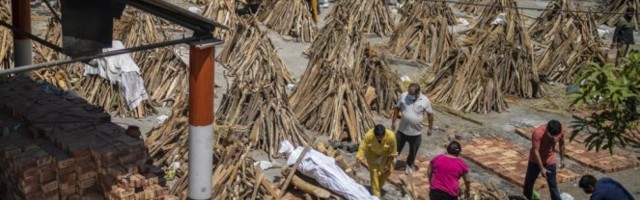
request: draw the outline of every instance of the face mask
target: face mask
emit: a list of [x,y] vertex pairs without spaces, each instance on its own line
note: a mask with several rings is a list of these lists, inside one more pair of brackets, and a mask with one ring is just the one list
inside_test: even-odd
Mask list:
[[408,94],[408,96],[409,100],[414,101],[417,99],[416,95],[414,95]]

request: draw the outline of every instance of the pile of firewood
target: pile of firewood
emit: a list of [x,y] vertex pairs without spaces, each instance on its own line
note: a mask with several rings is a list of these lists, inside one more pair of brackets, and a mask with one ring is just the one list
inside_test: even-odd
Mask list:
[[613,26],[617,24],[619,20],[623,17],[627,10],[627,8],[632,8],[635,10],[635,14],[632,17],[632,22],[635,26],[635,30],[640,30],[640,15],[637,14],[640,12],[640,0],[611,0],[605,5],[607,5],[602,11],[602,13],[599,19],[599,23],[608,25]]
[[361,32],[369,34],[374,34],[380,36],[388,36],[393,33],[394,25],[394,19],[391,15],[388,7],[386,6],[384,1],[349,0],[339,0],[327,16],[327,19],[336,18],[335,15],[342,15],[345,13],[350,16],[346,18],[350,21],[353,20],[354,25],[351,27],[357,32]]
[[[477,43],[479,38],[480,38],[492,30],[499,26],[494,25],[494,22],[499,22],[506,24],[504,27],[509,27],[504,30],[508,34],[510,38],[516,35],[524,37],[526,31],[524,22],[521,18],[517,9],[506,8],[518,6],[514,0],[490,0],[489,4],[494,6],[484,7],[480,16],[476,24],[470,29],[463,32],[468,37],[463,41],[465,45],[473,45]],[[521,43],[530,43],[529,38],[526,41],[522,40]]]
[[287,69],[283,62],[277,54],[276,50],[271,41],[264,32],[259,30],[255,21],[247,22],[242,21],[236,26],[234,35],[229,38],[218,58],[220,62],[224,64],[226,68],[230,70],[230,74],[239,80],[246,81],[253,81],[252,78],[260,76],[269,77],[266,83],[271,84],[283,90],[286,85],[292,83],[293,79]]
[[[0,69],[5,69],[12,68],[14,64],[13,61],[13,38],[12,40],[13,35],[11,31],[7,28],[1,27],[0,30]],[[11,8],[10,7],[11,3],[7,0],[2,0],[2,5],[0,5],[0,20],[7,22],[11,19],[10,12]]]
[[[223,126],[215,125],[214,149],[213,197],[216,199],[264,199],[279,196],[279,191],[275,189],[269,181],[261,174],[260,169],[253,165],[254,161],[248,157],[252,144],[247,138],[247,131],[246,127],[240,126]],[[173,111],[173,115],[161,126],[156,128],[150,132],[145,144],[149,150],[150,156],[154,159],[154,164],[168,170],[171,163],[179,163],[181,167],[175,172],[176,179],[174,184],[170,188],[170,193],[176,195],[181,199],[187,198],[188,174],[188,125],[189,127],[188,117],[184,114],[186,109],[186,103],[175,107]]]
[[[304,129],[289,106],[288,99],[285,89],[286,84],[291,83],[291,76],[276,53],[275,49],[268,38],[257,28],[255,24],[242,23],[237,27],[236,32],[220,55],[221,62],[234,63],[229,65],[229,76],[235,79],[224,96],[217,112],[217,123],[224,125],[240,125],[247,126],[250,130],[249,139],[256,148],[266,151],[270,155],[275,155],[281,142],[287,139],[296,145],[305,145],[308,141]],[[228,60],[241,57],[243,60]]]
[[489,7],[482,6],[480,5],[484,5],[489,4],[493,2],[493,0],[462,0],[460,4],[459,3],[457,7],[461,10],[467,13],[474,15],[481,15],[484,9]]
[[342,66],[331,67],[322,61],[325,65],[309,66],[302,78],[301,82],[292,95],[290,99],[291,104],[299,120],[308,128],[321,134],[329,136],[331,140],[340,141],[348,138],[355,143],[359,143],[366,131],[373,127],[374,123],[372,117],[371,111],[365,100],[358,83],[354,79],[353,70]]
[[[575,34],[579,35],[578,40],[589,40],[586,42],[595,43],[602,43],[598,38],[597,28],[595,21],[590,13],[568,12],[563,12],[563,10],[581,10],[579,6],[574,6],[567,0],[555,0],[550,2],[543,12],[529,28],[529,32],[532,39],[548,44],[551,41],[555,41],[559,37],[558,33],[564,32],[567,34]],[[579,32],[570,32],[569,30]]]
[[597,28],[593,20],[589,14],[579,13],[559,13],[558,9],[565,10],[574,10],[574,7],[564,0],[557,0],[550,3],[547,9],[531,28],[531,36],[543,41],[543,43],[549,46],[539,59],[535,63],[541,74],[546,75],[549,80],[567,84],[572,83],[585,67],[592,63],[604,63],[606,59],[606,53],[601,49],[604,45],[602,41],[598,38]]
[[448,25],[454,25],[458,22],[452,10],[446,3],[442,2],[435,2],[415,1],[411,1],[402,7],[401,12],[402,16],[401,17],[400,22],[404,22],[408,20],[415,19],[425,19],[437,17],[444,17]]
[[231,27],[235,27],[235,26],[240,20],[240,19],[236,12],[236,0],[218,0],[214,1],[200,1],[198,2],[206,4],[202,14],[205,17],[223,25],[230,28],[229,30],[218,29],[214,30],[214,37],[218,39],[226,40],[232,32]]
[[[355,40],[352,27],[353,27],[353,21],[347,13],[342,12],[342,13],[333,15],[323,27],[318,35],[311,45],[307,54],[310,60],[316,60],[324,57],[328,62],[343,61],[335,58],[341,55],[349,55],[345,50],[351,47]],[[353,60],[349,60],[349,63],[354,63]]]
[[361,85],[354,78],[354,72],[355,66],[359,66],[362,59],[367,42],[360,32],[355,31],[351,28],[353,20],[346,12],[333,13],[332,19],[321,30],[320,34],[313,43],[309,52],[310,61],[306,70],[290,98],[291,105],[301,123],[310,129],[324,135],[328,135],[330,139],[338,141],[349,138],[355,143],[359,143],[364,133],[374,125],[370,108],[365,100]]
[[457,45],[452,34],[449,30],[446,20],[442,17],[426,17],[412,16],[411,18],[401,21],[392,37],[391,38],[388,45],[391,53],[401,58],[414,61],[432,62],[441,55],[442,51],[453,48],[457,48]]
[[[460,49],[453,49],[437,60],[434,65],[434,76],[423,81],[427,86],[427,90],[431,98],[438,102],[450,104],[454,110],[460,110],[466,112],[472,112],[487,113],[493,111],[501,112],[507,108],[506,95],[514,95],[525,98],[536,97],[542,95],[538,73],[533,64],[533,50],[528,34],[521,24],[517,9],[497,10],[496,8],[486,8],[479,22],[473,29],[468,31],[466,41],[472,45],[469,54]],[[496,17],[498,12],[506,12],[503,23],[492,25],[491,23]],[[504,6],[516,6],[513,1],[498,0]]]
[[[379,113],[388,117],[390,116],[393,109],[397,103],[397,96],[402,93],[403,89],[402,82],[399,75],[389,67],[387,61],[368,45],[364,54],[366,55],[362,57],[362,62],[355,69],[356,78],[366,89],[371,88],[375,91],[375,95],[372,99],[372,102],[367,102],[368,104],[373,103],[372,108]],[[367,97],[368,92],[364,94],[366,99]]]
[[317,35],[318,29],[307,4],[305,0],[278,0],[277,2],[265,5],[259,13],[258,17],[260,21],[264,22],[266,26],[278,33],[284,35],[288,35],[302,42],[312,42]]

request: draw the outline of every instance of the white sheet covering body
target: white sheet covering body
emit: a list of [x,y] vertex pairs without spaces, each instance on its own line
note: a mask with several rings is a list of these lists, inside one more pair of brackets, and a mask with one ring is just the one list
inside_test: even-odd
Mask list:
[[[145,89],[143,80],[140,74],[139,68],[128,53],[96,59],[91,62],[97,63],[97,68],[90,65],[84,65],[84,75],[97,75],[110,81],[111,84],[116,83],[119,85],[121,93],[125,98],[127,104],[130,110],[132,110],[138,106],[142,101],[148,99],[148,95]],[[122,42],[115,40],[112,43],[112,48],[108,48],[103,50],[105,52],[123,49],[125,48]]]
[[[324,187],[344,197],[349,200],[379,200],[376,196],[371,195],[365,187],[359,184],[345,173],[336,163],[335,159],[327,156],[315,150],[309,150],[300,163],[297,169],[303,174],[314,179]],[[305,148],[299,146],[294,149],[289,141],[283,141],[280,147],[279,153],[285,153],[290,152],[289,158],[287,160],[287,165],[293,166],[304,149]]]

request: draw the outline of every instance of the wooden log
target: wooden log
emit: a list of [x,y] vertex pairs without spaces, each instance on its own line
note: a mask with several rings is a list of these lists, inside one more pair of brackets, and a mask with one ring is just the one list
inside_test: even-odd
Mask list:
[[321,199],[326,199],[330,197],[331,196],[331,192],[321,187],[316,186],[301,179],[298,175],[294,175],[291,181],[291,182],[296,188],[313,195],[314,196]]

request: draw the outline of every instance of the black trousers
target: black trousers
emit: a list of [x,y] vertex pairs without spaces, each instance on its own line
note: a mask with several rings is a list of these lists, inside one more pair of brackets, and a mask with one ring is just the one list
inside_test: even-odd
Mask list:
[[458,197],[452,196],[445,192],[438,190],[431,189],[429,192],[429,199],[432,200],[458,200]]
[[414,167],[415,160],[418,150],[420,147],[422,134],[414,136],[409,136],[399,131],[396,134],[397,146],[397,150],[398,154],[400,154],[406,142],[410,143],[409,144],[409,154],[406,161],[407,166]]

